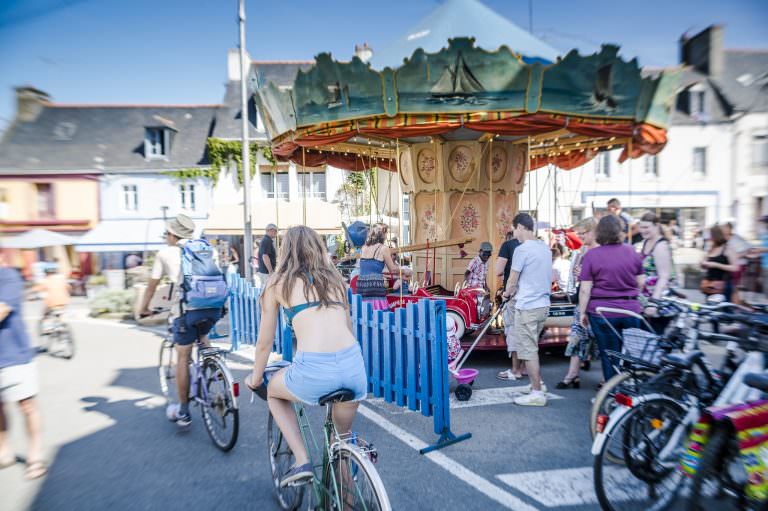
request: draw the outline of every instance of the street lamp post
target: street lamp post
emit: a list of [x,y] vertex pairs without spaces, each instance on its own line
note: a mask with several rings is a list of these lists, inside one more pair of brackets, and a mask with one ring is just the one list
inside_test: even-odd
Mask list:
[[245,277],[248,282],[252,282],[252,270],[251,261],[253,249],[253,240],[251,220],[251,213],[250,190],[251,186],[250,165],[249,130],[249,118],[248,114],[246,77],[248,64],[246,60],[245,49],[245,0],[239,0],[239,48],[241,75],[241,85],[240,89],[241,95],[242,144],[242,162],[244,205],[244,245],[243,249],[245,273]]

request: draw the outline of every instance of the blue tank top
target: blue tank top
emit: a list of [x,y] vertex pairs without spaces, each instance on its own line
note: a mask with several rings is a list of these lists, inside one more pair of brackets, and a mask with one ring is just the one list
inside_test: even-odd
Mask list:
[[380,247],[376,249],[372,258],[360,258],[360,268],[359,275],[361,276],[373,274],[382,274],[385,266],[385,262],[383,260],[379,260],[375,258],[378,252]]

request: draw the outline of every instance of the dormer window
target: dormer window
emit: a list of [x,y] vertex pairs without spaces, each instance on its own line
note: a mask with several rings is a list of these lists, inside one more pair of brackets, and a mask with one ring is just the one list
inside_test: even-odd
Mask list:
[[145,155],[147,159],[166,159],[169,153],[170,139],[170,134],[169,130],[164,128],[153,127],[145,129]]
[[699,119],[706,115],[705,100],[705,91],[704,87],[698,84],[690,88],[688,92],[689,102],[689,110],[690,116]]

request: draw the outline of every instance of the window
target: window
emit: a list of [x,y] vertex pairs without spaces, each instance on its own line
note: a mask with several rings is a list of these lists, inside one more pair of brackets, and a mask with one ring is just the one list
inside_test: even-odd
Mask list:
[[645,175],[648,177],[658,177],[659,173],[658,164],[658,155],[649,155],[645,157]]
[[136,185],[124,185],[122,188],[122,206],[125,211],[138,211],[138,193]]
[[756,167],[763,167],[768,166],[768,132],[763,132],[759,133],[755,133],[752,138],[752,165]]
[[183,209],[196,210],[195,191],[195,184],[181,184],[179,188],[181,200],[181,206]]
[[610,177],[610,155],[607,151],[599,154],[595,159],[595,170],[596,176],[604,177],[606,178]]
[[694,87],[689,90],[689,111],[691,116],[695,118],[700,118],[706,114],[705,105],[705,90]]
[[326,187],[325,172],[298,172],[299,188],[299,198],[318,198],[324,200],[326,199]]
[[145,154],[147,159],[164,158],[168,155],[168,146],[169,138],[167,130],[160,128],[146,128],[145,135]]
[[706,175],[707,166],[706,155],[706,147],[697,147],[693,149],[693,170],[694,174],[701,176]]
[[53,187],[51,183],[37,183],[35,184],[37,195],[37,213],[39,218],[51,218],[55,216],[54,198],[53,191]]
[[3,188],[0,188],[0,219],[5,219],[8,215],[8,203],[7,205],[8,199],[7,190]]
[[289,175],[286,168],[279,168],[275,169],[270,166],[262,166],[260,170],[260,179],[263,198],[276,198],[288,200],[289,196]]
[[407,194],[403,196],[402,205],[402,240],[401,245],[407,245],[411,243],[410,236],[410,198]]
[[574,224],[579,222],[584,219],[584,212],[585,212],[584,208],[571,208],[571,223]]

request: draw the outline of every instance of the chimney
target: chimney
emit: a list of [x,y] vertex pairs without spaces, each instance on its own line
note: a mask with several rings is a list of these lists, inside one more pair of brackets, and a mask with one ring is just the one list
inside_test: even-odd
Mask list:
[[17,109],[16,120],[23,122],[31,122],[37,119],[42,110],[43,106],[50,101],[50,97],[47,93],[30,86],[15,87],[17,102]]
[[698,71],[711,76],[718,76],[723,72],[724,66],[723,33],[722,25],[713,25],[691,37],[684,35],[680,38],[680,60],[682,64],[689,65]]
[[361,46],[355,44],[355,49],[354,54],[364,63],[369,62],[373,55],[373,51],[366,42]]
[[[229,49],[227,57],[227,77],[228,81],[240,81],[240,58],[238,49]],[[246,58],[246,73],[250,69],[251,61],[250,55],[246,52],[245,56]]]

